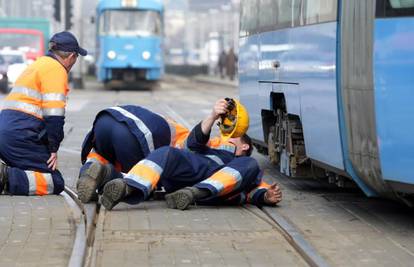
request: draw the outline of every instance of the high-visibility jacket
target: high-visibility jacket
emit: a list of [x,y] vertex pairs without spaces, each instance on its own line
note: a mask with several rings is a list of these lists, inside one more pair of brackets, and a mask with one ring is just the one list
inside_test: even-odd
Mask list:
[[68,92],[68,76],[67,71],[64,66],[51,55],[41,57],[27,67],[17,80],[8,96],[4,99],[3,110],[14,110],[28,114],[33,116],[40,120],[45,122],[45,126],[49,143],[48,145],[50,152],[57,152],[60,143],[63,139],[63,129],[66,103],[66,99]]

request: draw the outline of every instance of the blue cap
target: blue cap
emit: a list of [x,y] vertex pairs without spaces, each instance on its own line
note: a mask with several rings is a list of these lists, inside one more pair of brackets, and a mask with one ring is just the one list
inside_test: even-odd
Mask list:
[[55,43],[54,49],[67,52],[75,52],[81,55],[81,56],[85,56],[87,55],[87,51],[79,46],[78,42],[76,38],[72,33],[65,31],[57,33],[53,35],[49,42],[51,42]]

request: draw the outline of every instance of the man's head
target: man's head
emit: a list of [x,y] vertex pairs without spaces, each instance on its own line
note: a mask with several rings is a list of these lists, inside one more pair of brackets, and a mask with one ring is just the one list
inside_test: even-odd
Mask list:
[[83,56],[87,56],[87,51],[79,46],[78,42],[75,36],[69,32],[65,31],[54,34],[50,40],[49,45],[49,49],[67,69],[68,73],[72,67],[76,62],[77,58],[79,55]]
[[233,138],[229,138],[228,141],[229,142],[235,145],[236,149],[235,154],[237,156],[250,156],[252,152],[253,148],[253,146],[251,138],[246,134],[245,134],[241,137]]

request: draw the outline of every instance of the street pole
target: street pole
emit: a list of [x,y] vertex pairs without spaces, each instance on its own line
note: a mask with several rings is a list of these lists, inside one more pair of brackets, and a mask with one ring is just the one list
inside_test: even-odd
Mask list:
[[[74,21],[74,25],[73,30],[75,34],[75,35],[78,39],[80,47],[81,46],[83,45],[83,28],[82,1],[80,0],[72,0],[73,1]],[[78,57],[78,61],[77,62],[74,66],[72,73],[72,84],[74,88],[78,89],[82,89],[84,88],[83,79],[83,71],[82,73],[83,65],[83,59],[82,57]]]

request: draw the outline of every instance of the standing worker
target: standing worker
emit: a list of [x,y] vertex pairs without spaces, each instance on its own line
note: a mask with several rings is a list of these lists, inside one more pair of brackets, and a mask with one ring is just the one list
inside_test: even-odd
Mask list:
[[64,190],[64,181],[62,175],[57,169],[57,152],[64,135],[63,129],[65,117],[66,98],[68,93],[68,74],[79,55],[86,56],[88,52],[80,47],[74,35],[68,32],[61,32],[56,34],[51,38],[47,55],[39,58],[25,70],[17,80],[8,96],[4,100],[0,117],[0,159],[5,162],[0,162],[0,191],[14,195],[36,195],[59,194]]

